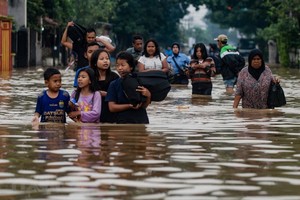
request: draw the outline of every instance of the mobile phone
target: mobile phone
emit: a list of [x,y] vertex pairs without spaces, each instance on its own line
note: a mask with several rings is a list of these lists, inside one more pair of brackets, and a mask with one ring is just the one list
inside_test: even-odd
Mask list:
[[204,60],[206,61],[211,61],[209,62],[213,61],[213,59],[209,57]]
[[72,98],[71,100],[70,98],[70,102],[76,106],[79,106],[78,103],[77,103],[75,98]]

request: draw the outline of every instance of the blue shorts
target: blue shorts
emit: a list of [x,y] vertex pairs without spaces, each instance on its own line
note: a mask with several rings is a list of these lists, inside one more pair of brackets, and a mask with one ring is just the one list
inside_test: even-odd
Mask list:
[[223,80],[224,84],[226,87],[227,88],[234,88],[235,83],[236,84],[237,79],[235,76],[233,79]]

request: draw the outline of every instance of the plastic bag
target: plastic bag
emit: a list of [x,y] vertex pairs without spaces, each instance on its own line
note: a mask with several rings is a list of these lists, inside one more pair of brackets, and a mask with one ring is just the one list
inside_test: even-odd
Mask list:
[[284,92],[282,88],[279,83],[275,83],[272,81],[270,85],[269,91],[268,98],[267,102],[268,108],[280,107],[286,105],[286,100]]

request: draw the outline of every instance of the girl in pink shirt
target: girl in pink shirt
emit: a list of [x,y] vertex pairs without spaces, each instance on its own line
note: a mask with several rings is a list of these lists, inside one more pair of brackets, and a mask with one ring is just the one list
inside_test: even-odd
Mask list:
[[96,80],[94,70],[90,68],[83,68],[80,72],[78,78],[78,86],[76,90],[72,92],[71,97],[70,105],[72,109],[74,110],[69,113],[69,117],[73,120],[77,122],[93,123],[98,122],[99,122],[101,111],[101,97],[100,93],[96,90]]

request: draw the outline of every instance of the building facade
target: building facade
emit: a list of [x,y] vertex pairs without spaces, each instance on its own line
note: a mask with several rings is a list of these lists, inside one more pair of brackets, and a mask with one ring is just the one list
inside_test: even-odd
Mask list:
[[12,36],[12,18],[8,16],[8,1],[6,0],[0,0],[0,71],[11,71],[12,69],[12,55],[13,57],[12,50],[11,38]]

